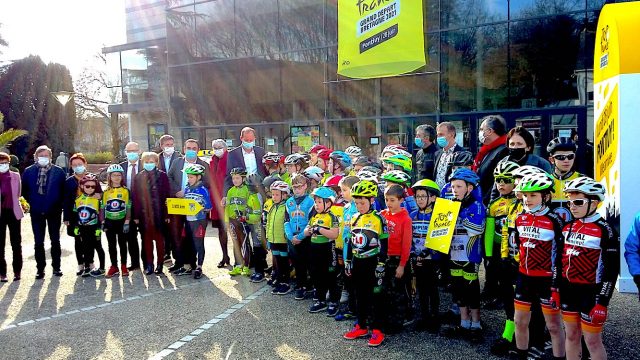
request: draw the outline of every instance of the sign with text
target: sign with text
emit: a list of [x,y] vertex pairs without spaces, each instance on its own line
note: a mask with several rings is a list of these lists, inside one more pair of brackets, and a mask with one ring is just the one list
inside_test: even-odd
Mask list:
[[450,246],[453,238],[455,227],[460,209],[461,202],[448,200],[443,198],[438,198],[435,203],[429,227],[428,234],[425,245],[427,248],[435,250],[445,254],[449,253]]
[[423,15],[423,2],[412,0],[338,0],[338,74],[352,78],[373,78],[394,76],[410,72],[426,65],[426,58],[424,48]]
[[192,216],[196,214],[203,209],[202,205],[196,201],[192,199],[174,198],[167,198],[167,204],[168,214],[175,215],[187,215]]

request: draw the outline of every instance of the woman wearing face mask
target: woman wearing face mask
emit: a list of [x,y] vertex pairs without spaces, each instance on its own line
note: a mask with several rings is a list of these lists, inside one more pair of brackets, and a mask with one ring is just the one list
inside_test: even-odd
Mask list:
[[[73,174],[66,179],[64,187],[63,210],[63,220],[66,227],[68,236],[74,237],[75,241],[75,250],[78,267],[76,275],[82,275],[84,268],[84,249],[81,237],[74,234],[75,222],[75,217],[73,213],[74,202],[81,193],[79,186],[79,182],[87,172],[86,169],[87,161],[82,153],[77,153],[72,155],[69,161]],[[101,197],[102,189],[99,185],[94,191]]]
[[0,252],[0,282],[7,282],[7,266],[4,255],[6,238],[6,228],[9,228],[10,241],[13,254],[13,261],[12,263],[15,282],[21,279],[22,260],[21,235],[20,221],[24,214],[19,199],[21,191],[21,182],[20,175],[16,172],[10,171],[10,158],[8,154],[0,151]]
[[217,139],[212,141],[212,147],[214,154],[210,162],[210,180],[211,178],[210,194],[213,205],[210,215],[212,223],[212,227],[218,229],[218,236],[222,252],[222,259],[218,264],[218,269],[230,265],[230,260],[228,252],[228,242],[227,231],[223,217],[221,216],[224,212],[221,202],[223,195],[225,175],[227,171],[227,162],[228,154],[226,141],[222,139]]
[[547,173],[551,173],[553,169],[548,161],[534,154],[535,140],[532,134],[522,126],[517,126],[509,131],[507,135],[507,143],[509,154],[506,159],[516,163],[521,166],[528,165],[539,167]]

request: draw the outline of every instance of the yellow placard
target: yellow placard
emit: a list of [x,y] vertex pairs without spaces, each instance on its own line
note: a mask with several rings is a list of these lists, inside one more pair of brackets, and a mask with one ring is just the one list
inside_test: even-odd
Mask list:
[[305,150],[309,150],[311,148],[312,144],[312,137],[310,136],[298,136],[297,140],[298,146],[304,148]]
[[415,0],[338,0],[338,74],[352,78],[373,78],[393,76],[410,72],[426,65],[426,57],[424,49],[423,14],[423,2]]
[[213,150],[203,149],[204,150],[200,150],[197,155],[199,157],[209,157],[214,155]]
[[428,248],[447,254],[449,250],[454,233],[456,223],[460,209],[461,203],[442,198],[438,198],[435,203],[425,245]]
[[177,215],[189,215],[193,216],[203,209],[202,205],[196,201],[192,199],[174,198],[167,198],[167,204],[168,214]]

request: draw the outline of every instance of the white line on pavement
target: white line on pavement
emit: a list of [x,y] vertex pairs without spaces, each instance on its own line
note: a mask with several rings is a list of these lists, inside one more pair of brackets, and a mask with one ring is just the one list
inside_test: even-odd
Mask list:
[[[190,333],[179,340],[171,344],[156,354],[149,357],[149,360],[159,360],[164,358],[171,354],[184,345],[192,341],[207,330],[208,330],[216,324],[227,318],[250,302],[266,292],[270,287],[266,285],[261,288],[252,294],[211,319]],[[237,305],[243,305],[240,307]]]

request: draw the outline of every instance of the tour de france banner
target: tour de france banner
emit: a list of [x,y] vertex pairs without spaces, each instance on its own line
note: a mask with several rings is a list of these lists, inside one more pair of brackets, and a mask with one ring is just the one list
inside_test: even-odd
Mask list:
[[444,253],[448,255],[451,244],[461,204],[461,202],[456,202],[442,198],[438,198],[435,203],[430,223],[425,246],[428,248]]
[[[640,164],[637,160],[640,149],[640,127],[637,122],[640,117],[640,102],[639,98],[640,80],[640,53],[637,46],[640,39],[640,2],[629,2],[628,3],[608,4],[604,6],[599,18],[596,36],[594,59],[594,126],[595,180],[603,184],[607,191],[607,196],[600,209],[601,214],[606,217],[613,227],[620,235],[623,243],[631,228],[636,213],[640,212],[640,193],[637,189],[638,185],[637,177],[640,172]],[[624,251],[621,251],[620,277],[617,285],[619,292],[637,291],[624,258]]]
[[410,72],[424,66],[426,62],[424,47],[423,16],[423,2],[416,0],[338,0],[338,74],[348,77],[361,79],[394,76]]

